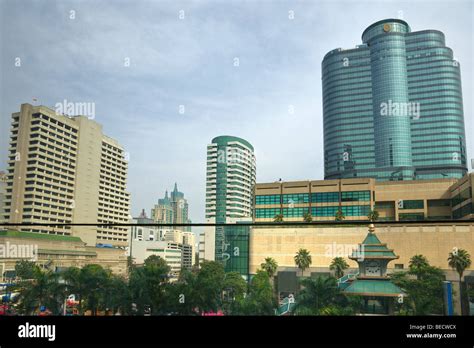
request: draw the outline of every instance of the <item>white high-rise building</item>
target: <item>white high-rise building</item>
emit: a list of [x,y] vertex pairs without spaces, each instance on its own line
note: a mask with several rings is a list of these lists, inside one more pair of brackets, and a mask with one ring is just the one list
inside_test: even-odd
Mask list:
[[[69,223],[105,224],[110,223],[129,223],[130,194],[126,190],[126,185],[128,165],[124,149],[117,141],[103,134],[101,125],[86,116],[66,116],[46,107],[22,104],[20,112],[12,114],[12,123],[10,144],[3,217],[6,222],[19,225],[13,226],[20,230],[35,232],[78,236],[89,245],[108,244],[124,247],[128,245],[128,227],[118,226],[63,226]],[[58,226],[22,226],[21,223],[58,223]]]
[[[213,139],[207,148],[206,196],[206,223],[232,223],[238,221],[246,221],[251,220],[253,213],[253,190],[256,179],[256,163],[253,146],[246,140],[231,136],[220,136]],[[199,252],[201,260],[220,260],[224,251],[225,243],[225,233],[224,228],[206,227],[200,241]]]

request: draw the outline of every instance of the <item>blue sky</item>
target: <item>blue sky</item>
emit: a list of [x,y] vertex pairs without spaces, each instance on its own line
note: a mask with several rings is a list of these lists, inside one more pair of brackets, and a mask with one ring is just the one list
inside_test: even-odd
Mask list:
[[[132,215],[137,215],[144,207],[148,213],[154,203],[176,182],[190,203],[190,216],[194,222],[204,222],[206,147],[213,137],[226,134],[245,138],[255,146],[257,159],[257,181],[323,179],[321,62],[324,55],[335,47],[351,48],[360,43],[363,30],[378,19],[403,17],[413,30],[436,29],[445,32],[447,45],[452,48],[461,65],[468,150],[468,156],[474,157],[473,85],[474,71],[472,66],[474,21],[473,5],[471,1],[241,1],[54,1],[0,0],[0,139],[1,169],[5,169],[10,116],[23,103],[38,98],[40,104],[51,106],[66,99],[73,102],[94,102],[96,106],[96,121],[102,124],[105,133],[122,143],[130,155],[128,189],[132,195]],[[21,57],[21,67],[15,67],[15,57]],[[128,57],[131,66],[123,66]],[[179,113],[180,105],[184,105],[184,113]]]

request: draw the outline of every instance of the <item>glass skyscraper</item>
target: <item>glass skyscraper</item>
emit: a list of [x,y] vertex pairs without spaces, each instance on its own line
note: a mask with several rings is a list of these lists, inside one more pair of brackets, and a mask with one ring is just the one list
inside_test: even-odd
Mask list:
[[436,30],[427,30],[412,32],[405,21],[397,19],[386,19],[370,25],[362,34],[362,44],[353,49],[335,49],[325,55],[322,66],[325,179],[360,177],[373,177],[380,181],[446,178],[460,178],[467,173],[465,132],[459,63],[453,59],[453,51],[446,46],[444,34]]
[[253,191],[256,179],[256,164],[253,146],[246,140],[231,136],[220,136],[213,139],[207,148],[206,199],[206,221],[210,223],[227,224],[239,224],[235,226],[221,226],[206,228],[205,233],[205,255],[201,258],[214,260],[223,262],[226,271],[237,271],[247,278],[249,270],[248,258],[249,236],[250,227],[244,224],[252,221],[253,209]]

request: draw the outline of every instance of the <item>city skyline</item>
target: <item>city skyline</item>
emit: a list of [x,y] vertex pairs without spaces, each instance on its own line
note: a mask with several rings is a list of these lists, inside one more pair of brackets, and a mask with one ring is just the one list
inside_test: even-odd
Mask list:
[[[396,18],[400,9],[414,31],[429,29],[441,30],[446,36],[447,46],[452,48],[461,65],[467,140],[468,161],[474,154],[474,143],[469,134],[474,125],[472,117],[472,66],[469,62],[472,55],[472,23],[472,4],[466,1],[457,1],[465,10],[434,2],[413,5],[407,2],[405,10],[400,4],[372,4],[369,12],[363,3],[344,2],[313,5],[284,2],[278,5],[218,5],[214,2],[198,3],[156,4],[156,14],[144,13],[144,7],[121,3],[131,11],[118,12],[107,5],[75,2],[43,5],[32,3],[27,12],[16,2],[4,1],[1,13],[12,13],[2,21],[2,26],[12,26],[12,19],[18,18],[32,24],[41,16],[54,17],[57,25],[65,27],[59,35],[50,37],[50,24],[46,23],[34,33],[19,26],[13,42],[2,29],[4,48],[1,59],[12,64],[1,66],[5,84],[1,86],[1,169],[6,169],[8,134],[11,114],[18,110],[20,104],[36,99],[38,104],[50,106],[63,101],[95,103],[94,119],[104,127],[104,131],[121,143],[129,154],[129,180],[127,189],[131,192],[132,216],[138,215],[142,208],[150,209],[160,193],[148,188],[162,187],[168,182],[179,181],[190,203],[190,220],[203,223],[205,211],[205,149],[210,139],[225,134],[241,137],[253,143],[258,160],[257,183],[285,180],[323,179],[321,63],[326,52],[339,47],[350,48],[360,41],[360,34],[368,25],[385,18]],[[32,55],[39,46],[47,43],[51,54]],[[41,93],[37,88],[38,80],[49,86]],[[159,25],[151,20],[159,13],[164,20]],[[332,12],[330,23],[323,20],[325,12]],[[331,34],[331,40],[322,41],[316,38]],[[93,39],[86,45],[81,43],[87,35]],[[17,57],[22,58],[20,67],[14,64]],[[345,6],[352,6],[350,11],[343,10]]]

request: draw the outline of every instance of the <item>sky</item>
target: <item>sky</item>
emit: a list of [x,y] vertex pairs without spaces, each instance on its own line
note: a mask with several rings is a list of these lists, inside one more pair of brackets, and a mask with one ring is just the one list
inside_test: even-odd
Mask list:
[[177,181],[179,190],[185,193],[193,222],[204,222],[205,196],[206,148],[215,136],[230,135],[241,137],[253,144],[257,160],[257,182],[323,179],[323,154],[321,61],[326,53],[335,48],[352,48],[360,44],[362,31],[375,21],[387,18],[401,18],[408,22],[412,30],[436,29],[445,33],[447,46],[452,48],[461,68],[468,158],[474,157],[474,127],[473,104],[474,7],[472,1],[269,1],[147,1],[143,0],[73,1],[0,0],[0,170],[5,170],[11,114],[18,111],[23,102],[53,107],[62,101],[95,103],[95,121],[103,125],[103,132],[124,146],[129,157],[128,189],[131,193],[131,213],[136,217],[143,208],[149,214],[152,207]]

